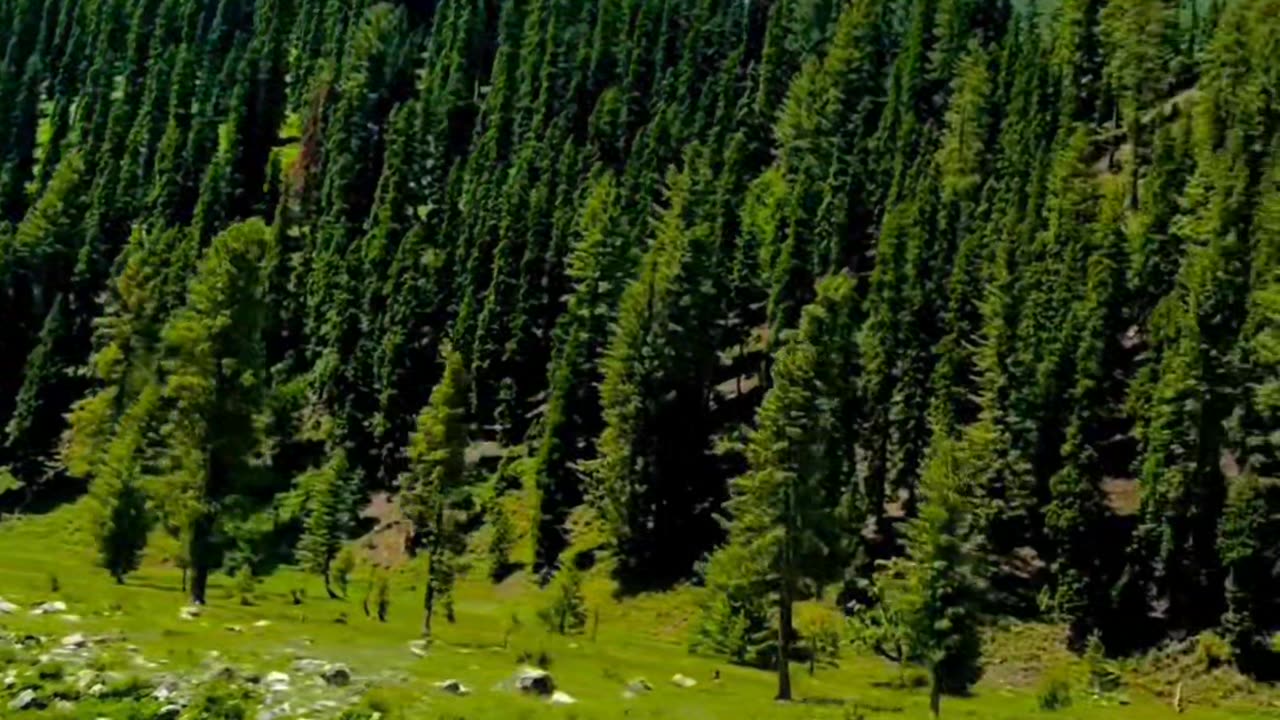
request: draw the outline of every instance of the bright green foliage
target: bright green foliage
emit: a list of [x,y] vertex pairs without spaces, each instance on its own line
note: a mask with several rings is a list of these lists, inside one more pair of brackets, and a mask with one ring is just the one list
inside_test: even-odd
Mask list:
[[[731,515],[728,543],[738,562],[729,574],[754,579],[757,589],[774,595],[778,604],[778,641],[779,699],[790,699],[789,659],[793,641],[792,606],[807,586],[823,582],[848,554],[846,530],[860,525],[861,515],[841,518],[840,508],[859,505],[849,497],[853,475],[853,442],[841,420],[847,417],[854,399],[851,385],[843,374],[854,357],[853,321],[855,312],[854,281],[838,275],[820,282],[817,299],[802,314],[800,326],[793,336],[784,339],[773,364],[771,387],[761,407],[746,450],[749,471],[732,482],[726,507]],[[708,577],[714,591],[717,578]]]
[[564,635],[581,633],[585,627],[587,619],[587,610],[582,588],[582,573],[572,561],[564,561],[560,565],[547,591],[549,598],[547,603],[539,613],[548,630]]
[[876,593],[884,608],[871,610],[870,624],[884,623],[887,627],[877,631],[876,647],[896,661],[921,663],[929,670],[931,686],[931,707],[934,717],[939,715],[941,694],[966,692],[981,675],[981,644],[979,632],[986,585],[982,558],[972,524],[971,487],[960,474],[962,467],[949,440],[940,439],[932,446],[921,486],[922,497],[919,517],[909,522],[906,531],[907,554],[891,561],[876,573]]
[[343,451],[338,450],[323,467],[310,470],[295,480],[295,492],[300,494],[303,533],[298,542],[297,553],[305,569],[321,576],[325,583],[325,589],[331,597],[336,597],[330,584],[333,565],[342,545],[354,526],[357,484]]
[[456,521],[450,508],[454,493],[461,487],[466,467],[464,455],[467,439],[465,420],[467,382],[461,354],[447,350],[444,360],[443,376],[432,391],[430,400],[418,416],[417,428],[410,437],[407,449],[408,469],[400,481],[400,497],[402,509],[413,528],[415,545],[424,551],[427,575],[425,582],[423,635],[429,637],[437,599],[447,600],[452,591],[457,538]]
[[217,566],[222,549],[216,541],[221,525],[242,494],[252,487],[260,471],[253,462],[261,443],[258,418],[262,410],[266,379],[263,330],[266,311],[263,305],[268,233],[262,222],[250,222],[232,227],[214,239],[200,261],[183,306],[177,310],[162,330],[164,384],[162,403],[168,409],[159,444],[163,471],[159,504],[169,522],[180,529],[182,541],[187,545],[193,572],[191,590],[193,602],[204,603],[208,573]]

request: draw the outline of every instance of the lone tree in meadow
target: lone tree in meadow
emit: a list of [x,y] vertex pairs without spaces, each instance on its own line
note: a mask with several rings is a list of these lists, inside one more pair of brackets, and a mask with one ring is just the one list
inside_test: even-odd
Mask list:
[[845,442],[840,421],[850,401],[841,373],[842,360],[855,349],[849,323],[857,303],[852,279],[837,275],[820,283],[817,300],[804,309],[800,326],[776,354],[770,389],[760,409],[747,449],[748,472],[732,481],[727,506],[731,519],[727,551],[739,558],[734,574],[752,576],[775,598],[778,612],[777,642],[778,700],[791,699],[789,663],[794,641],[792,608],[805,591],[829,579],[832,571],[843,567],[841,512],[851,442]]
[[462,357],[457,351],[446,351],[443,376],[433,390],[427,405],[418,416],[416,429],[410,436],[408,450],[408,470],[400,479],[400,494],[403,511],[413,526],[415,546],[425,551],[428,577],[425,583],[423,637],[430,637],[432,619],[437,601],[451,594],[454,579],[453,558],[457,532],[450,511],[451,494],[461,486],[465,472],[467,382]]
[[958,459],[950,441],[940,435],[933,442],[921,482],[920,514],[906,524],[906,555],[887,562],[875,576],[875,589],[880,603],[860,614],[863,642],[884,657],[898,663],[921,664],[927,669],[930,680],[930,706],[933,717],[939,717],[942,694],[965,693],[981,676],[980,608],[985,587],[981,556],[973,529],[970,499],[975,490],[965,486],[958,472]]
[[266,314],[263,299],[268,269],[268,230],[259,219],[235,225],[214,238],[202,258],[188,290],[186,302],[170,319],[163,329],[165,383],[162,402],[170,411],[162,432],[161,449],[165,470],[161,501],[165,512],[188,548],[191,576],[190,593],[193,604],[205,604],[208,575],[220,562],[221,549],[218,540],[224,515],[261,470],[255,461],[261,444],[260,421],[267,378],[263,330]]
[[338,598],[332,587],[330,571],[345,539],[353,528],[356,485],[344,451],[337,450],[324,466],[307,471],[296,480],[298,489],[301,494],[301,507],[303,515],[303,533],[298,542],[297,550],[305,570],[321,575],[326,591],[330,598]]

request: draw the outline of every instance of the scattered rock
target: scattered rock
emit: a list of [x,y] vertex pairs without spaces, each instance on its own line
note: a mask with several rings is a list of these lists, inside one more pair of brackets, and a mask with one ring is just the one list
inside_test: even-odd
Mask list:
[[35,608],[31,612],[32,615],[39,615],[58,614],[66,612],[67,606],[65,602],[61,601],[53,601],[43,603]]
[[81,622],[82,618],[78,615],[72,614],[62,615],[63,620],[70,623],[77,623]]
[[293,662],[292,667],[295,672],[310,674],[317,674],[322,673],[328,668],[328,664],[321,660],[306,658],[301,658]]
[[678,673],[671,678],[672,683],[679,687],[688,689],[697,685],[697,681],[682,674]]
[[180,689],[180,684],[175,680],[171,678],[161,681],[156,687],[151,696],[162,703],[176,697]]
[[345,665],[339,664],[336,664],[326,667],[321,676],[327,685],[334,687],[345,687],[351,683],[352,676],[350,671]]
[[87,638],[82,634],[75,634],[64,637],[60,642],[62,647],[72,649],[80,649],[85,647],[89,644]]
[[182,608],[179,612],[179,617],[181,620],[190,621],[200,617],[203,611],[201,607],[197,605],[190,605]]
[[519,671],[515,680],[515,685],[518,690],[527,694],[535,694],[543,696],[550,696],[555,690],[555,684],[551,674],[544,670],[526,667]]
[[10,669],[3,678],[3,687],[7,689],[17,684],[17,671]]
[[180,715],[182,708],[177,705],[170,704],[163,707],[158,711],[153,720],[176,720]]
[[236,669],[229,665],[223,665],[216,668],[209,676],[210,681],[232,682],[236,681],[239,675]]
[[106,685],[99,683],[90,687],[87,691],[88,696],[96,698],[99,697],[106,691]]
[[629,681],[625,688],[634,695],[652,691],[653,687],[644,677],[637,677]]
[[277,720],[292,714],[292,709],[287,702],[282,705],[270,708],[265,707],[260,710],[257,716],[257,720]]
[[262,628],[270,626],[271,622],[268,620],[263,619],[255,622],[253,626],[257,628]]
[[32,689],[27,689],[18,694],[19,695],[9,702],[8,707],[11,710],[23,710],[31,706],[36,700],[36,694]]
[[93,670],[85,669],[77,673],[75,677],[75,684],[77,688],[82,691],[93,685],[100,683],[100,675]]
[[244,627],[237,625],[226,625],[224,629],[229,632],[238,634],[244,632]]
[[448,679],[434,684],[435,687],[446,693],[459,696],[465,696],[471,693],[472,690],[456,679]]
[[411,653],[418,657],[426,657],[428,654],[428,644],[426,640],[419,639],[409,642],[409,648]]
[[20,609],[19,606],[0,598],[0,615],[16,613]]
[[290,676],[285,673],[279,671],[268,673],[263,680],[263,684],[269,691],[276,692],[285,691],[289,689],[290,685]]
[[569,705],[576,704],[578,701],[570,695],[562,691],[557,690],[553,692],[549,700],[549,703],[555,705]]

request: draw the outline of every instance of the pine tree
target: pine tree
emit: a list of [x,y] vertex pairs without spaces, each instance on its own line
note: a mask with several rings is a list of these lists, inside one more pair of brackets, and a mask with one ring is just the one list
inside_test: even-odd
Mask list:
[[326,592],[332,599],[338,597],[330,585],[331,569],[344,541],[354,526],[355,495],[358,485],[348,464],[345,451],[336,450],[324,466],[310,470],[295,480],[296,491],[302,494],[302,533],[298,541],[297,551],[304,569],[322,576]]
[[789,664],[793,644],[792,609],[807,583],[821,583],[834,568],[839,568],[847,549],[841,532],[858,525],[859,517],[842,526],[839,512],[852,479],[852,439],[846,436],[841,422],[851,401],[849,384],[841,377],[853,355],[853,336],[849,324],[854,314],[855,294],[852,279],[837,275],[820,283],[817,300],[805,309],[799,330],[780,347],[773,365],[771,386],[759,411],[747,450],[748,472],[732,481],[726,507],[731,517],[728,542],[740,551],[738,572],[760,577],[760,587],[776,596],[778,605],[778,700],[791,700]]
[[896,662],[922,662],[930,675],[930,706],[933,717],[939,717],[942,694],[966,692],[981,676],[981,643],[979,635],[985,578],[978,539],[974,533],[969,481],[959,475],[965,468],[945,435],[939,435],[932,448],[922,481],[920,515],[909,522],[905,532],[907,555],[888,562],[876,575],[876,592],[883,607],[869,612],[865,621],[871,624],[873,633],[883,638],[893,635],[896,643],[877,642],[876,648]]
[[151,522],[148,500],[143,486],[146,445],[153,429],[159,395],[158,386],[152,385],[130,408],[123,418],[90,485],[89,495],[94,518],[93,526],[101,566],[108,570],[118,583],[123,584],[125,576],[139,567]]
[[266,374],[262,331],[266,314],[263,301],[269,232],[261,221],[250,221],[232,227],[215,237],[202,257],[189,286],[185,304],[168,320],[162,333],[164,374],[163,404],[169,409],[159,446],[164,472],[160,502],[163,512],[180,531],[192,568],[191,602],[204,604],[209,573],[218,566],[222,549],[218,542],[219,527],[238,496],[249,487],[260,470],[253,461],[262,441],[257,420],[263,408]]
[[403,509],[413,528],[415,545],[425,551],[428,566],[424,594],[423,636],[429,638],[437,601],[446,601],[453,590],[453,555],[456,551],[457,529],[450,505],[464,478],[465,468],[467,381],[461,353],[450,350],[445,353],[442,377],[431,392],[431,398],[418,416],[416,429],[410,437],[407,449],[408,469],[400,479],[400,496]]

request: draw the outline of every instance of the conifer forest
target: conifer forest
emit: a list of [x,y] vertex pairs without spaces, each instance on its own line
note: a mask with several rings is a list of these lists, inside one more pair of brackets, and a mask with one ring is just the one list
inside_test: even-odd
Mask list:
[[797,653],[793,603],[836,602],[880,655],[927,664],[935,699],[977,680],[979,628],[989,616],[1054,617],[1067,629],[1063,645],[1124,654],[1214,629],[1247,674],[1280,676],[1280,132],[1280,0],[0,0],[0,508],[37,510],[73,500],[92,507],[103,575],[127,584],[151,538],[171,537],[197,604],[216,573],[265,574],[286,563],[329,578],[371,495],[389,495],[412,527],[404,542],[424,561],[424,633],[445,616],[464,556],[490,554],[496,577],[515,567],[570,586],[584,573],[608,575],[620,596],[692,583],[711,591],[690,630],[693,649],[779,671],[779,697],[790,696],[785,659]]

